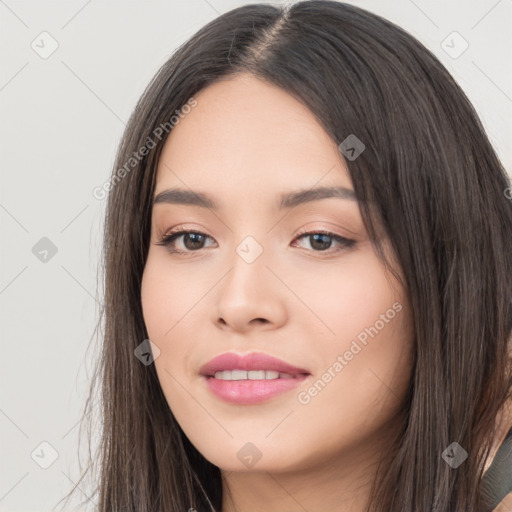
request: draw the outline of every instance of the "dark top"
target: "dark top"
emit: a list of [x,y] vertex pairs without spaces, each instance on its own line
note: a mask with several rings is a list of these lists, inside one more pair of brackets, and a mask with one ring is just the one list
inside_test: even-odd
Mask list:
[[505,497],[508,494],[512,492],[512,427],[508,432],[503,442],[497,452],[490,467],[484,474],[481,484],[480,491],[485,505],[481,512],[492,512]]

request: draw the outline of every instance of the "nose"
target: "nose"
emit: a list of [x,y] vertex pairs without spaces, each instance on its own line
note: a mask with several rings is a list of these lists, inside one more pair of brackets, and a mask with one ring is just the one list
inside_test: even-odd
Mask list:
[[283,325],[287,320],[286,297],[286,289],[268,266],[268,260],[264,250],[253,262],[236,253],[231,267],[226,276],[222,279],[217,288],[217,299],[215,305],[214,321],[219,328],[244,333],[252,329],[268,330],[277,328]]

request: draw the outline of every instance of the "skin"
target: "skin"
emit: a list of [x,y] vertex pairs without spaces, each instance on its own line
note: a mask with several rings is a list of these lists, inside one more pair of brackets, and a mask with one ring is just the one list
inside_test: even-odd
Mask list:
[[494,510],[494,512],[511,512],[512,510],[512,493],[509,493],[500,503]]
[[[178,423],[203,456],[222,470],[224,497],[222,512],[329,510],[363,512],[378,460],[398,422],[400,409],[411,377],[413,336],[410,308],[404,288],[385,269],[369,240],[356,200],[333,198],[317,200],[280,212],[277,208],[279,194],[297,189],[336,185],[353,189],[343,156],[312,113],[286,92],[246,74],[207,87],[196,96],[197,106],[174,127],[164,146],[157,170],[155,195],[173,186],[207,193],[223,206],[217,211],[192,205],[158,204],[153,207],[151,242],[142,282],[141,298],[144,318],[150,339],[161,351],[154,364],[165,396]],[[270,354],[312,373],[298,388],[252,406],[227,403],[211,393],[199,373],[200,367],[218,355],[230,351],[243,354],[255,351]],[[402,308],[362,348],[307,404],[299,402],[298,394],[309,389],[351,347],[351,343],[366,328],[374,325],[397,301]],[[186,255],[174,254],[157,242],[171,229],[181,226],[207,235],[202,246],[181,236],[173,244]],[[356,242],[348,248],[328,237],[331,247],[322,251],[310,236],[296,238],[300,229],[310,233],[322,228]],[[235,250],[249,234],[264,250],[250,265]],[[250,441],[262,455],[252,467],[246,466],[236,454]]]

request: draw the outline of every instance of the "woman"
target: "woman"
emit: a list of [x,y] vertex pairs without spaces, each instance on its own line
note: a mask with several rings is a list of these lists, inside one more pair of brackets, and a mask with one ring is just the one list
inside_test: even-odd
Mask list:
[[511,184],[466,96],[432,53],[399,27],[362,9],[342,3],[321,0],[300,2],[287,8],[258,4],[237,8],[213,20],[177,50],[149,84],[130,119],[118,153],[111,182],[105,230],[105,333],[101,365],[104,429],[99,457],[99,511],[223,511],[288,510],[482,512],[506,506],[508,460],[505,440],[510,428],[512,298],[512,205],[504,192]]

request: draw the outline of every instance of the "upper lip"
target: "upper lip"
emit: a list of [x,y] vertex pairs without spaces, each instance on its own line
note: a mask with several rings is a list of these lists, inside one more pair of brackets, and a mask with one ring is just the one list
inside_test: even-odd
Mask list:
[[306,369],[299,368],[267,354],[261,353],[252,353],[241,355],[232,352],[222,354],[214,358],[200,368],[200,374],[207,376],[214,376],[217,371],[232,370],[236,369],[249,371],[252,370],[272,370],[293,375],[310,374]]

